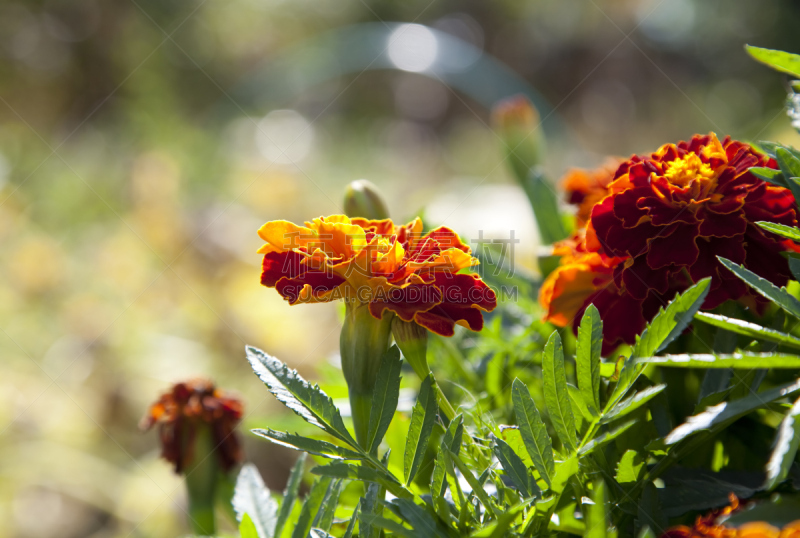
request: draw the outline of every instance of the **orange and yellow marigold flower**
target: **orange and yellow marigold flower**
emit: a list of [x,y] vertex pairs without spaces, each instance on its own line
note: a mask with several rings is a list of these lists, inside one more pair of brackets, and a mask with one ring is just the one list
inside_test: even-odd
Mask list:
[[176,384],[151,406],[146,416],[141,420],[140,428],[147,430],[158,424],[162,447],[162,457],[175,465],[175,472],[179,474],[186,470],[194,461],[195,440],[201,427],[209,427],[215,449],[214,453],[222,470],[228,471],[243,460],[243,454],[239,441],[234,431],[242,416],[243,408],[239,400],[215,388],[214,384],[207,380],[197,379]]
[[[598,177],[591,190],[578,188],[588,182],[573,180],[570,192],[603,195],[592,207],[585,229],[580,231],[577,250],[562,258],[562,265],[548,277],[540,296],[548,319],[559,325],[575,324],[587,305],[593,302],[606,320],[604,347],[608,352],[617,343],[632,343],[652,316],[677,293],[706,277],[712,277],[711,289],[703,305],[703,309],[711,309],[730,299],[755,307],[762,302],[744,283],[723,267],[716,257],[721,256],[744,266],[778,286],[784,285],[791,276],[784,251],[798,251],[798,246],[760,228],[756,222],[765,221],[792,226],[797,224],[794,198],[789,190],[760,180],[749,171],[752,167],[778,168],[776,163],[747,144],[726,138],[722,142],[712,133],[704,136],[697,135],[687,142],[665,145],[649,156],[634,156],[620,164],[608,183],[604,178],[609,168],[586,177]],[[582,293],[584,298],[581,308],[575,309]]]
[[458,272],[477,264],[478,260],[471,255],[471,250],[450,228],[440,227],[423,235],[421,221],[417,219],[403,226],[396,226],[390,219],[372,220],[334,215],[315,219],[301,226],[285,221],[267,222],[259,231],[259,236],[266,242],[259,251],[263,255],[261,282],[264,286],[273,287],[291,304],[332,301],[340,298],[368,305],[372,316],[381,320],[387,309],[404,321],[413,321],[439,334],[451,336],[456,323],[477,331],[483,327],[482,312],[494,310],[496,303],[495,293],[476,275]]

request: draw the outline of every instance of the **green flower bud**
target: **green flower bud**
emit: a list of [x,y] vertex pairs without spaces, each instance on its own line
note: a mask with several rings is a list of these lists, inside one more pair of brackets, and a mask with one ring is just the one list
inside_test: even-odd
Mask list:
[[427,361],[427,352],[428,330],[413,321],[406,322],[396,316],[392,323],[392,333],[396,343],[406,360],[412,367],[420,379],[425,379],[428,375],[430,371]]
[[389,218],[389,211],[376,186],[372,183],[364,179],[360,179],[352,182],[348,185],[345,193],[344,206],[344,210],[346,215],[352,218],[359,217],[372,220],[380,220]]
[[523,183],[527,180],[529,171],[543,161],[545,146],[545,139],[541,128],[539,114],[525,95],[518,95],[503,100],[494,106],[492,113],[492,120],[495,129],[502,139],[507,157],[514,173],[518,180]]

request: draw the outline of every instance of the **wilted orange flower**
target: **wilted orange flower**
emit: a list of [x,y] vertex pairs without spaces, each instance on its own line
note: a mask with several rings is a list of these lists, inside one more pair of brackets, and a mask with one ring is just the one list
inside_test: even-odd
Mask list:
[[291,304],[321,302],[344,299],[367,305],[373,317],[381,319],[387,309],[404,321],[413,321],[441,335],[452,336],[455,323],[477,331],[483,327],[482,311],[492,311],[496,306],[496,295],[477,275],[458,272],[479,263],[470,250],[450,228],[441,227],[422,235],[422,223],[419,218],[403,226],[396,226],[390,219],[371,220],[334,215],[315,219],[302,227],[286,221],[267,222],[257,233],[267,243],[257,252],[264,254],[261,281],[264,286],[273,287]]
[[180,474],[192,463],[194,455],[194,447],[198,428],[205,426],[209,426],[215,447],[215,454],[222,469],[226,472],[242,461],[242,449],[234,430],[241,418],[243,409],[240,401],[216,388],[210,381],[199,379],[175,384],[170,391],[164,394],[150,408],[139,426],[146,431],[158,423],[162,447],[162,457],[175,465],[175,472]]
[[731,493],[731,505],[722,509],[713,511],[703,516],[698,516],[694,526],[690,527],[683,525],[672,527],[662,534],[660,538],[794,538],[800,535],[800,520],[795,521],[780,529],[766,522],[749,522],[734,528],[723,524],[722,518],[731,514],[742,508],[737,497]]
[[[576,255],[564,257],[561,267],[549,276],[543,290],[553,290],[542,302],[549,308],[545,317],[559,324],[573,323],[575,330],[582,311],[573,309],[581,293],[585,293],[583,308],[594,302],[605,321],[604,348],[608,350],[619,342],[631,343],[661,306],[694,283],[706,277],[712,277],[711,288],[702,308],[711,309],[729,299],[738,300],[749,306],[763,305],[763,300],[718,261],[717,256],[725,257],[781,287],[792,277],[782,252],[800,250],[794,243],[762,230],[755,222],[766,221],[793,226],[797,224],[794,198],[789,190],[757,179],[748,169],[759,166],[777,169],[774,161],[746,144],[727,138],[722,142],[712,133],[705,136],[697,135],[688,142],[664,145],[650,156],[634,156],[621,164],[606,188],[606,194],[593,208],[578,250],[596,255],[593,262],[576,265]],[[569,296],[570,309],[560,310],[561,295]],[[595,286],[585,286],[590,280]]]
[[606,160],[601,166],[594,170],[576,169],[569,170],[561,182],[562,186],[567,194],[567,203],[579,206],[576,215],[576,226],[581,227],[585,226],[589,219],[594,205],[604,198],[608,193],[608,187],[614,179],[615,173],[624,159],[611,157]]

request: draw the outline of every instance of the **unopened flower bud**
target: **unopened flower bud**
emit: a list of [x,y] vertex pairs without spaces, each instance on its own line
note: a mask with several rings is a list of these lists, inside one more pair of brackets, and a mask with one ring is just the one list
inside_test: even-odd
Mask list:
[[423,327],[412,321],[408,322],[404,321],[396,316],[392,323],[392,333],[396,343],[403,355],[419,377],[421,379],[425,379],[428,375],[430,371],[427,362],[427,353],[428,331]]
[[502,139],[507,157],[517,179],[522,182],[526,182],[530,169],[542,163],[545,142],[540,123],[540,116],[528,98],[523,95],[518,95],[503,100],[495,105],[492,112],[492,117],[494,128]]
[[389,212],[385,203],[381,196],[377,187],[372,183],[364,179],[360,179],[350,183],[347,187],[344,202],[344,209],[346,215],[353,218],[358,217],[373,220],[381,220],[389,217]]

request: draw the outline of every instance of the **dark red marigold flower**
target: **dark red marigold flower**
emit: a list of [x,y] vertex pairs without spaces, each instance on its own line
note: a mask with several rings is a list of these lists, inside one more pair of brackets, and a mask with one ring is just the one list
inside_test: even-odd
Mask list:
[[164,394],[152,405],[139,426],[144,430],[148,430],[158,423],[162,447],[162,457],[175,465],[175,472],[181,474],[193,461],[195,440],[199,428],[209,427],[215,447],[215,454],[222,470],[227,472],[243,460],[243,455],[239,440],[234,431],[242,416],[243,408],[241,401],[215,388],[212,382],[206,380],[198,379],[175,384],[170,391]]
[[752,307],[755,297],[744,283],[719,263],[717,256],[725,257],[779,286],[784,285],[791,276],[786,259],[780,254],[787,250],[799,250],[794,243],[762,230],[755,222],[766,221],[792,226],[797,224],[794,198],[789,190],[760,180],[748,170],[753,167],[777,168],[776,162],[746,144],[727,138],[722,142],[712,133],[705,136],[696,135],[690,141],[664,145],[649,157],[634,156],[619,167],[609,188],[610,194],[593,208],[586,234],[587,248],[611,256],[630,258],[617,270],[615,277],[630,295],[643,302],[650,293],[665,294],[676,280],[689,280],[693,283],[710,276],[713,284],[702,308],[711,309],[729,299],[741,300]]
[[562,254],[561,265],[547,277],[540,294],[540,301],[546,310],[545,319],[561,326],[572,324],[575,331],[586,306],[594,303],[605,321],[603,353],[607,353],[620,343],[632,343],[659,309],[679,293],[703,278],[712,277],[711,288],[702,308],[712,309],[729,299],[737,300],[750,307],[761,308],[765,302],[719,262],[717,256],[725,257],[779,286],[785,285],[791,275],[784,251],[800,251],[796,244],[761,229],[755,222],[764,221],[796,226],[795,199],[789,190],[759,180],[749,170],[753,167],[777,168],[776,162],[743,143],[727,138],[722,142],[712,133],[705,136],[695,136],[690,141],[664,145],[650,156],[634,156],[620,164],[609,181],[601,172],[572,179],[567,185],[573,202],[582,204],[587,196],[602,197],[593,207],[585,229],[580,229],[573,238],[557,245],[556,254]]

